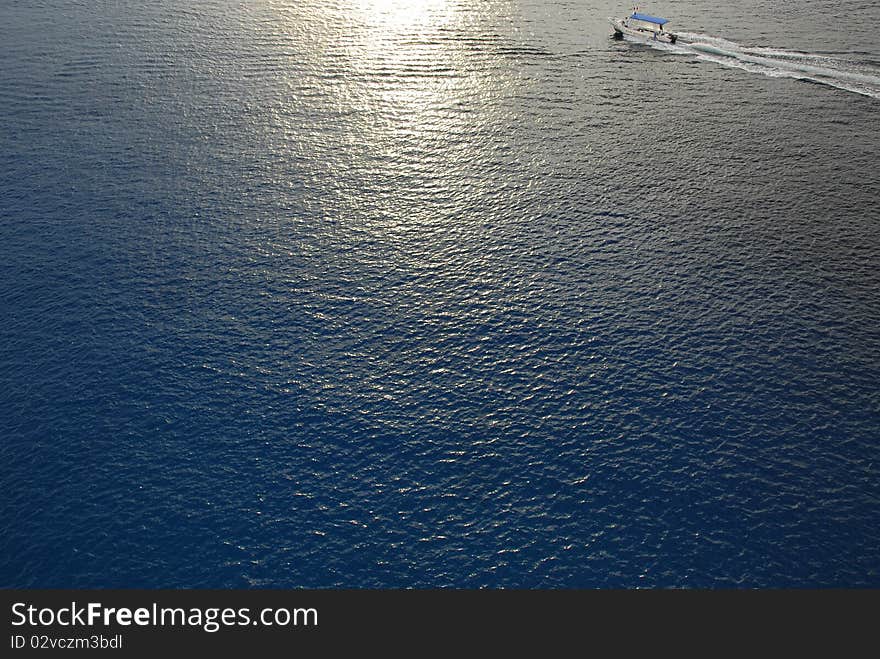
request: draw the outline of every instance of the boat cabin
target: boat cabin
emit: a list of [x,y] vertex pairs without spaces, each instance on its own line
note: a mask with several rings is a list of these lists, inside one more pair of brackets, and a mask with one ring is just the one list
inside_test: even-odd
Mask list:
[[635,12],[628,18],[628,22],[633,29],[657,32],[663,32],[663,26],[669,22],[668,19],[656,17],[641,13]]

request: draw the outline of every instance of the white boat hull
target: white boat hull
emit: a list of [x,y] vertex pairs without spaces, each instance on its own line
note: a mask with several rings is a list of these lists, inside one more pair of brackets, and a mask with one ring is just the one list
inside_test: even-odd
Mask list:
[[614,37],[619,39],[626,35],[647,42],[651,42],[676,43],[677,37],[674,33],[661,30],[654,30],[643,27],[638,27],[629,23],[627,19],[609,18],[611,24],[615,31]]

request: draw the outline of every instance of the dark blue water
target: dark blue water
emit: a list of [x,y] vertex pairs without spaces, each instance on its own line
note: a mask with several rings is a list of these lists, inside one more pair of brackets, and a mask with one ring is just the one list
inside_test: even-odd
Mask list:
[[612,41],[606,18],[629,9],[612,3],[541,0],[351,0],[291,2],[5,1],[0,9],[0,546],[0,585],[22,587],[695,587],[880,586],[880,136],[880,50],[877,7],[849,0],[790,7],[754,0],[734,7],[666,1],[642,9],[670,17],[689,38],[675,49]]

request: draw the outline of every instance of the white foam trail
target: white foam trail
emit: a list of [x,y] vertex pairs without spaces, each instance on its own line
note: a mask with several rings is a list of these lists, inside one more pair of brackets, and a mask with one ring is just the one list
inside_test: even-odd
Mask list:
[[698,59],[773,77],[786,77],[806,80],[875,98],[880,99],[880,68],[841,57],[772,48],[748,47],[723,38],[688,32],[678,32],[679,40],[675,45],[662,43],[648,42],[652,47],[680,54],[694,56]]

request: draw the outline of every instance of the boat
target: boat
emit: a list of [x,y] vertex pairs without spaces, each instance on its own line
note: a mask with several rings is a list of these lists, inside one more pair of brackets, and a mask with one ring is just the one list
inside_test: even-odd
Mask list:
[[608,18],[615,30],[613,37],[617,39],[623,39],[624,35],[628,35],[644,41],[661,42],[675,44],[678,38],[673,32],[663,29],[669,21],[667,19],[640,13],[636,7],[630,16],[621,19],[615,18]]

